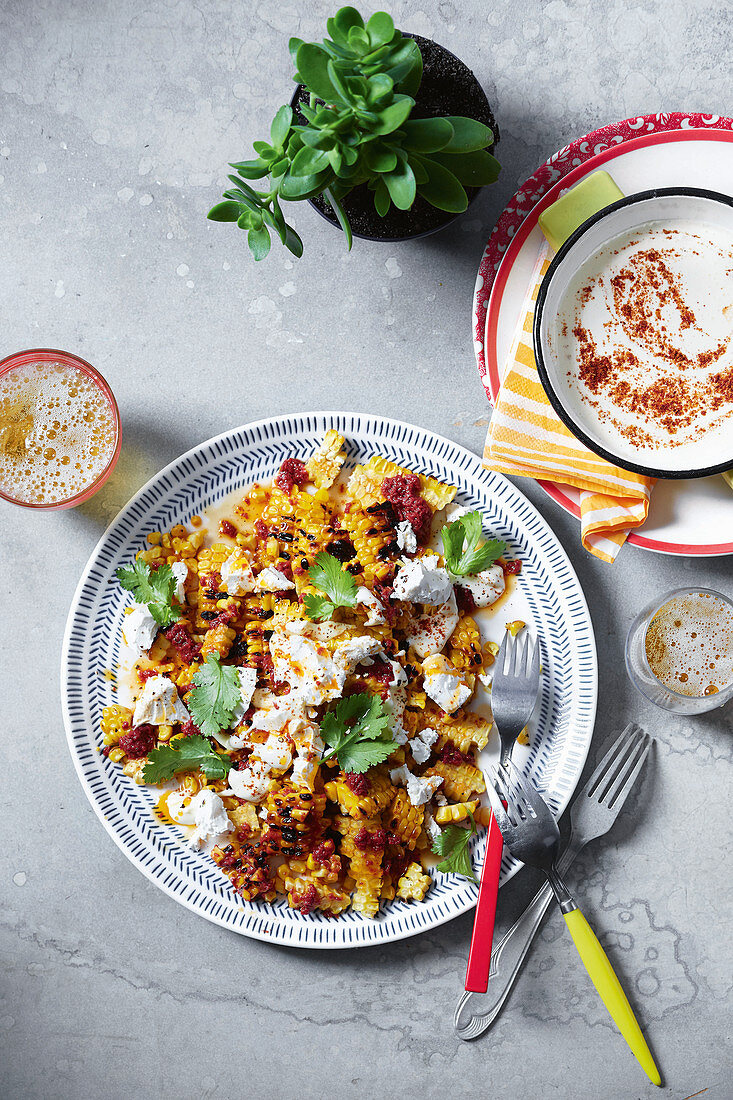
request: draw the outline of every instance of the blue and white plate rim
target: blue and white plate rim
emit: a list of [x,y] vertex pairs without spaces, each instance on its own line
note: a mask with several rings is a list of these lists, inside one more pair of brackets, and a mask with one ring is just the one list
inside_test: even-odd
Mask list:
[[[396,419],[367,414],[328,411],[277,415],[233,428],[195,446],[152,477],[120,511],[98,541],[79,582],[69,611],[61,658],[61,695],[69,750],[86,795],[104,827],[130,861],[169,896],[206,919],[251,938],[287,946],[336,949],[396,941],[434,928],[474,907],[478,887],[455,876],[438,875],[424,903],[388,902],[377,920],[367,920],[349,911],[336,920],[291,911],[282,899],[274,904],[248,903],[238,897],[210,859],[186,847],[184,838],[154,818],[152,790],[136,785],[99,754],[97,701],[110,689],[104,673],[119,651],[119,630],[100,630],[105,617],[119,620],[126,600],[118,586],[111,587],[106,599],[99,594],[114,576],[114,569],[144,545],[145,531],[172,525],[259,479],[271,478],[285,454],[308,454],[328,427],[340,430],[361,461],[374,452],[459,486],[459,501],[482,509],[494,533],[506,536],[523,559],[522,583],[539,627],[554,602],[563,613],[550,618],[552,629],[539,630],[544,648],[543,695],[534,722],[551,724],[549,743],[538,737],[529,755],[529,769],[558,815],[569,803],[583,768],[593,732],[597,695],[597,661],[592,623],[578,578],[556,536],[526,497],[506,477],[485,469],[477,455],[443,436]],[[504,856],[502,884],[522,866]],[[484,835],[471,843],[475,863],[479,867],[484,848]],[[544,569],[546,590],[535,593],[531,583]],[[555,768],[546,787],[542,781],[549,766]],[[561,727],[566,740],[553,745]],[[558,683],[557,666],[564,672]],[[555,685],[563,694],[554,698]]]

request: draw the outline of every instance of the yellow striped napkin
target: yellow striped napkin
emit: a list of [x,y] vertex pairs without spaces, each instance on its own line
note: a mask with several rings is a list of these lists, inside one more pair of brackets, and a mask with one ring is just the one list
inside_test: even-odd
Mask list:
[[535,303],[542,278],[550,263],[549,247],[545,244],[537,260],[523,312],[523,325],[519,327],[509,359],[486,439],[483,462],[486,467],[513,476],[524,476],[566,484],[580,489],[581,537],[585,550],[612,564],[631,530],[641,525],[647,517],[650,493],[655,480],[617,467],[596,455],[579,442],[562,423],[551,406],[539,380],[534,356],[532,334]]

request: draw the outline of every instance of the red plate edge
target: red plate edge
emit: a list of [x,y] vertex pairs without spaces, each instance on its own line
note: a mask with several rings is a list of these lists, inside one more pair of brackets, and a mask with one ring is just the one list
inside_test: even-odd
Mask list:
[[[494,403],[500,384],[496,360],[492,357],[487,365],[485,349],[490,340],[495,348],[498,324],[498,306],[513,262],[520,248],[535,226],[540,213],[553,202],[559,192],[586,174],[591,164],[595,167],[615,157],[621,147],[628,150],[671,141],[700,140],[703,134],[707,140],[733,141],[733,119],[714,115],[672,113],[659,115],[638,116],[604,127],[576,140],[548,158],[522,186],[508,204],[493,230],[480,264],[474,298],[474,345],[480,377],[490,399]],[[670,543],[652,539],[632,531],[627,541],[646,549],[676,555],[712,556],[733,553],[733,543],[711,544],[692,544]],[[536,481],[550,497],[579,519],[581,510],[556,483]],[[532,204],[512,234],[511,230],[516,213],[513,207],[518,198],[520,208],[526,199]],[[554,164],[569,159],[576,165],[564,174]],[[503,234],[508,240],[503,254],[499,243]],[[525,196],[525,190],[533,185],[535,193]],[[611,143],[597,152],[592,152],[605,142]],[[482,310],[486,311],[485,326],[481,320]]]

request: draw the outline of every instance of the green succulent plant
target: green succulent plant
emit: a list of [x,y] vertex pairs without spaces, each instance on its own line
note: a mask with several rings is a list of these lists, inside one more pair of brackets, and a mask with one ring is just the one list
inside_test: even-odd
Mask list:
[[[297,108],[306,122],[298,123],[290,106],[280,107],[272,122],[269,141],[254,141],[255,159],[230,164],[237,174],[227,176],[233,185],[207,215],[213,221],[234,222],[248,233],[248,245],[256,261],[265,258],[271,247],[272,231],[295,256],[302,256],[303,244],[298,234],[285,220],[281,202],[302,201],[321,195],[331,204],[351,249],[352,231],[342,200],[352,189],[365,183],[372,193],[376,212],[384,218],[392,204],[402,211],[410,208],[419,194],[435,208],[451,213],[463,212],[469,204],[465,188],[494,183],[501,167],[488,150],[494,139],[491,129],[474,119],[456,116],[421,119],[410,118],[422,77],[422,58],[416,42],[395,29],[392,18],[385,12],[374,13],[366,23],[354,7],[344,7],[326,22],[329,35],[320,45],[291,38],[289,48],[296,70],[293,79],[306,88],[310,100]],[[257,191],[248,181],[266,180],[265,188]]]

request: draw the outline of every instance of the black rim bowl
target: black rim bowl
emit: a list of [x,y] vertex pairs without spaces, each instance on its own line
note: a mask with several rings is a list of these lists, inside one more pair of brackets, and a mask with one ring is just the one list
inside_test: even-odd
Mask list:
[[628,461],[609,451],[590,437],[568,412],[558,396],[549,377],[543,355],[541,337],[542,319],[549,286],[562,261],[578,240],[594,225],[618,209],[650,199],[667,196],[688,196],[708,199],[733,207],[733,197],[711,190],[688,187],[668,187],[651,189],[628,196],[609,205],[582,223],[564,243],[553,259],[541,282],[536,302],[533,330],[534,353],[538,374],[544,390],[552,406],[562,422],[575,437],[593,452],[616,466],[638,474],[665,480],[677,480],[701,478],[721,473],[733,468],[733,451],[727,460],[706,468],[676,471],[662,470]]

